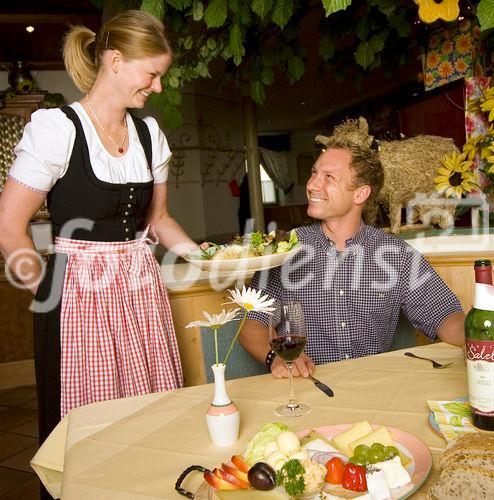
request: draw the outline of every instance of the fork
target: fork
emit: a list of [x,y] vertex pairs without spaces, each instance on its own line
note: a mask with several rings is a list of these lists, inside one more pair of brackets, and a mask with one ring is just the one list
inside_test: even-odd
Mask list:
[[405,352],[404,355],[407,356],[419,359],[430,361],[435,369],[441,369],[446,368],[452,365],[454,363],[453,362],[441,364],[434,360],[427,358],[419,356],[411,352]]

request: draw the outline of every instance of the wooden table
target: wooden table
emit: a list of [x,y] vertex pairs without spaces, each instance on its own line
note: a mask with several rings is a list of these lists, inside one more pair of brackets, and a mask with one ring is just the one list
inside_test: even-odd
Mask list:
[[[328,398],[307,379],[295,379],[295,393],[299,400],[309,403],[313,409],[309,415],[293,419],[276,417],[272,412],[277,405],[287,400],[288,380],[278,380],[268,375],[233,380],[227,383],[229,393],[241,411],[241,425],[239,441],[230,448],[217,448],[209,441],[204,414],[213,394],[213,385],[194,386],[171,392],[92,404],[72,411],[59,425],[34,457],[32,465],[54,494],[69,499],[122,499],[181,498],[174,490],[175,480],[188,465],[197,464],[213,468],[235,453],[242,453],[247,442],[264,423],[283,420],[294,431],[320,426],[356,422],[365,419],[372,423],[395,427],[419,437],[436,457],[447,443],[429,427],[427,400],[450,400],[467,394],[466,370],[462,349],[440,343],[410,349],[418,354],[432,357],[441,361],[456,361],[450,368],[435,371],[429,362],[404,357],[402,350],[317,367],[316,376],[333,388],[336,397]],[[190,491],[197,491],[202,481],[201,475],[197,474],[184,484]],[[413,498],[424,498],[427,484],[415,494]]]

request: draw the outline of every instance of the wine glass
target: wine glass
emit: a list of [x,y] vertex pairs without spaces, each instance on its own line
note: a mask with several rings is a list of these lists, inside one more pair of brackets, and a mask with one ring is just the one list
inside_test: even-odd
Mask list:
[[269,338],[271,347],[276,354],[284,361],[287,366],[289,374],[289,402],[275,409],[275,414],[281,416],[301,416],[311,412],[311,407],[307,405],[296,402],[294,395],[292,376],[293,363],[303,351],[306,344],[307,338],[305,323],[302,308],[300,303],[296,301],[286,301],[277,304],[276,312],[270,317],[269,332]]

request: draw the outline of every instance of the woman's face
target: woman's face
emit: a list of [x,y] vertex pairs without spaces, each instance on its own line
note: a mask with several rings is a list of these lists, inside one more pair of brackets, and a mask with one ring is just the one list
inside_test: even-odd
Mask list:
[[148,98],[153,92],[160,93],[162,89],[161,82],[161,78],[167,71],[172,63],[172,57],[168,54],[163,54],[159,55],[135,59],[120,59],[117,67],[120,78],[118,80],[123,99],[126,101],[125,106],[129,108],[143,108]]

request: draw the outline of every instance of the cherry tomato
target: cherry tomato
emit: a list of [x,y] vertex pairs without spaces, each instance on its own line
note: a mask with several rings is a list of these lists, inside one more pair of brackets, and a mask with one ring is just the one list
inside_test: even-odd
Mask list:
[[341,484],[343,476],[344,464],[342,460],[337,457],[332,457],[326,464],[327,474],[326,472],[325,481],[331,484]]

